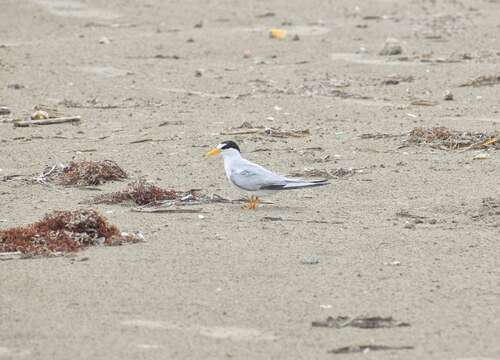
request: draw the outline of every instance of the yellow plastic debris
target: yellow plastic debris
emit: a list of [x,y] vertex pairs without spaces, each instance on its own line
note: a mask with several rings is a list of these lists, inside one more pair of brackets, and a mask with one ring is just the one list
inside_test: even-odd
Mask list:
[[270,37],[273,38],[277,39],[282,40],[286,37],[286,30],[274,28],[270,30]]

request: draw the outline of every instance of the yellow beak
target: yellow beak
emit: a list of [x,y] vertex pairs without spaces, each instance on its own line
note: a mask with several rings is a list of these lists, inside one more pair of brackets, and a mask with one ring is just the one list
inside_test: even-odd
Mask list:
[[221,153],[221,150],[217,148],[211,150],[205,154],[205,158],[207,158],[211,156],[217,155]]

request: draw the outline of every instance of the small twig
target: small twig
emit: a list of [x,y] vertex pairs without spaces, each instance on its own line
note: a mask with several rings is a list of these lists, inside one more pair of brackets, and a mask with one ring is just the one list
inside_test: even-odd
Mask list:
[[135,207],[137,208],[132,208],[131,211],[136,212],[157,213],[201,213],[203,209],[173,209],[157,208],[139,207]]
[[253,128],[255,129],[250,129],[234,130],[230,130],[224,131],[219,134],[223,135],[241,135],[250,134],[261,133],[265,130],[262,128]]
[[53,124],[70,123],[76,123],[80,122],[81,118],[80,116],[76,116],[72,117],[65,117],[53,118],[38,120],[25,120],[17,121],[13,122],[15,128],[16,127],[27,127],[33,125],[49,125]]
[[129,142],[129,144],[134,144],[147,142],[154,141],[154,140],[150,138],[145,138],[147,139],[141,139]]
[[47,172],[43,172],[38,176],[33,179],[38,183],[43,184],[44,184],[45,186],[47,177],[57,168],[57,165],[53,165]]

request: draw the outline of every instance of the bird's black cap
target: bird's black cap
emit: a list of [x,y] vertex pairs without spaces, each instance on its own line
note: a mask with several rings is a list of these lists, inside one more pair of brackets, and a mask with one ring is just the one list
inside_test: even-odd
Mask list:
[[240,148],[238,146],[234,141],[229,140],[221,143],[222,147],[219,149],[223,150],[232,148],[238,150],[236,151],[240,152]]

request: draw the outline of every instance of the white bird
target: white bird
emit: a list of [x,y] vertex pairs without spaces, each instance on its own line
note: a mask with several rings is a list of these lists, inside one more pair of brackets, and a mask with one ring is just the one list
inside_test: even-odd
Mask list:
[[229,182],[241,190],[254,194],[250,197],[247,209],[255,209],[260,201],[259,197],[272,194],[278,191],[300,189],[321,186],[329,184],[327,180],[313,180],[291,179],[281,175],[276,174],[260,166],[245,159],[241,156],[240,149],[234,141],[224,141],[205,155],[207,157],[221,154],[224,160],[224,167]]

